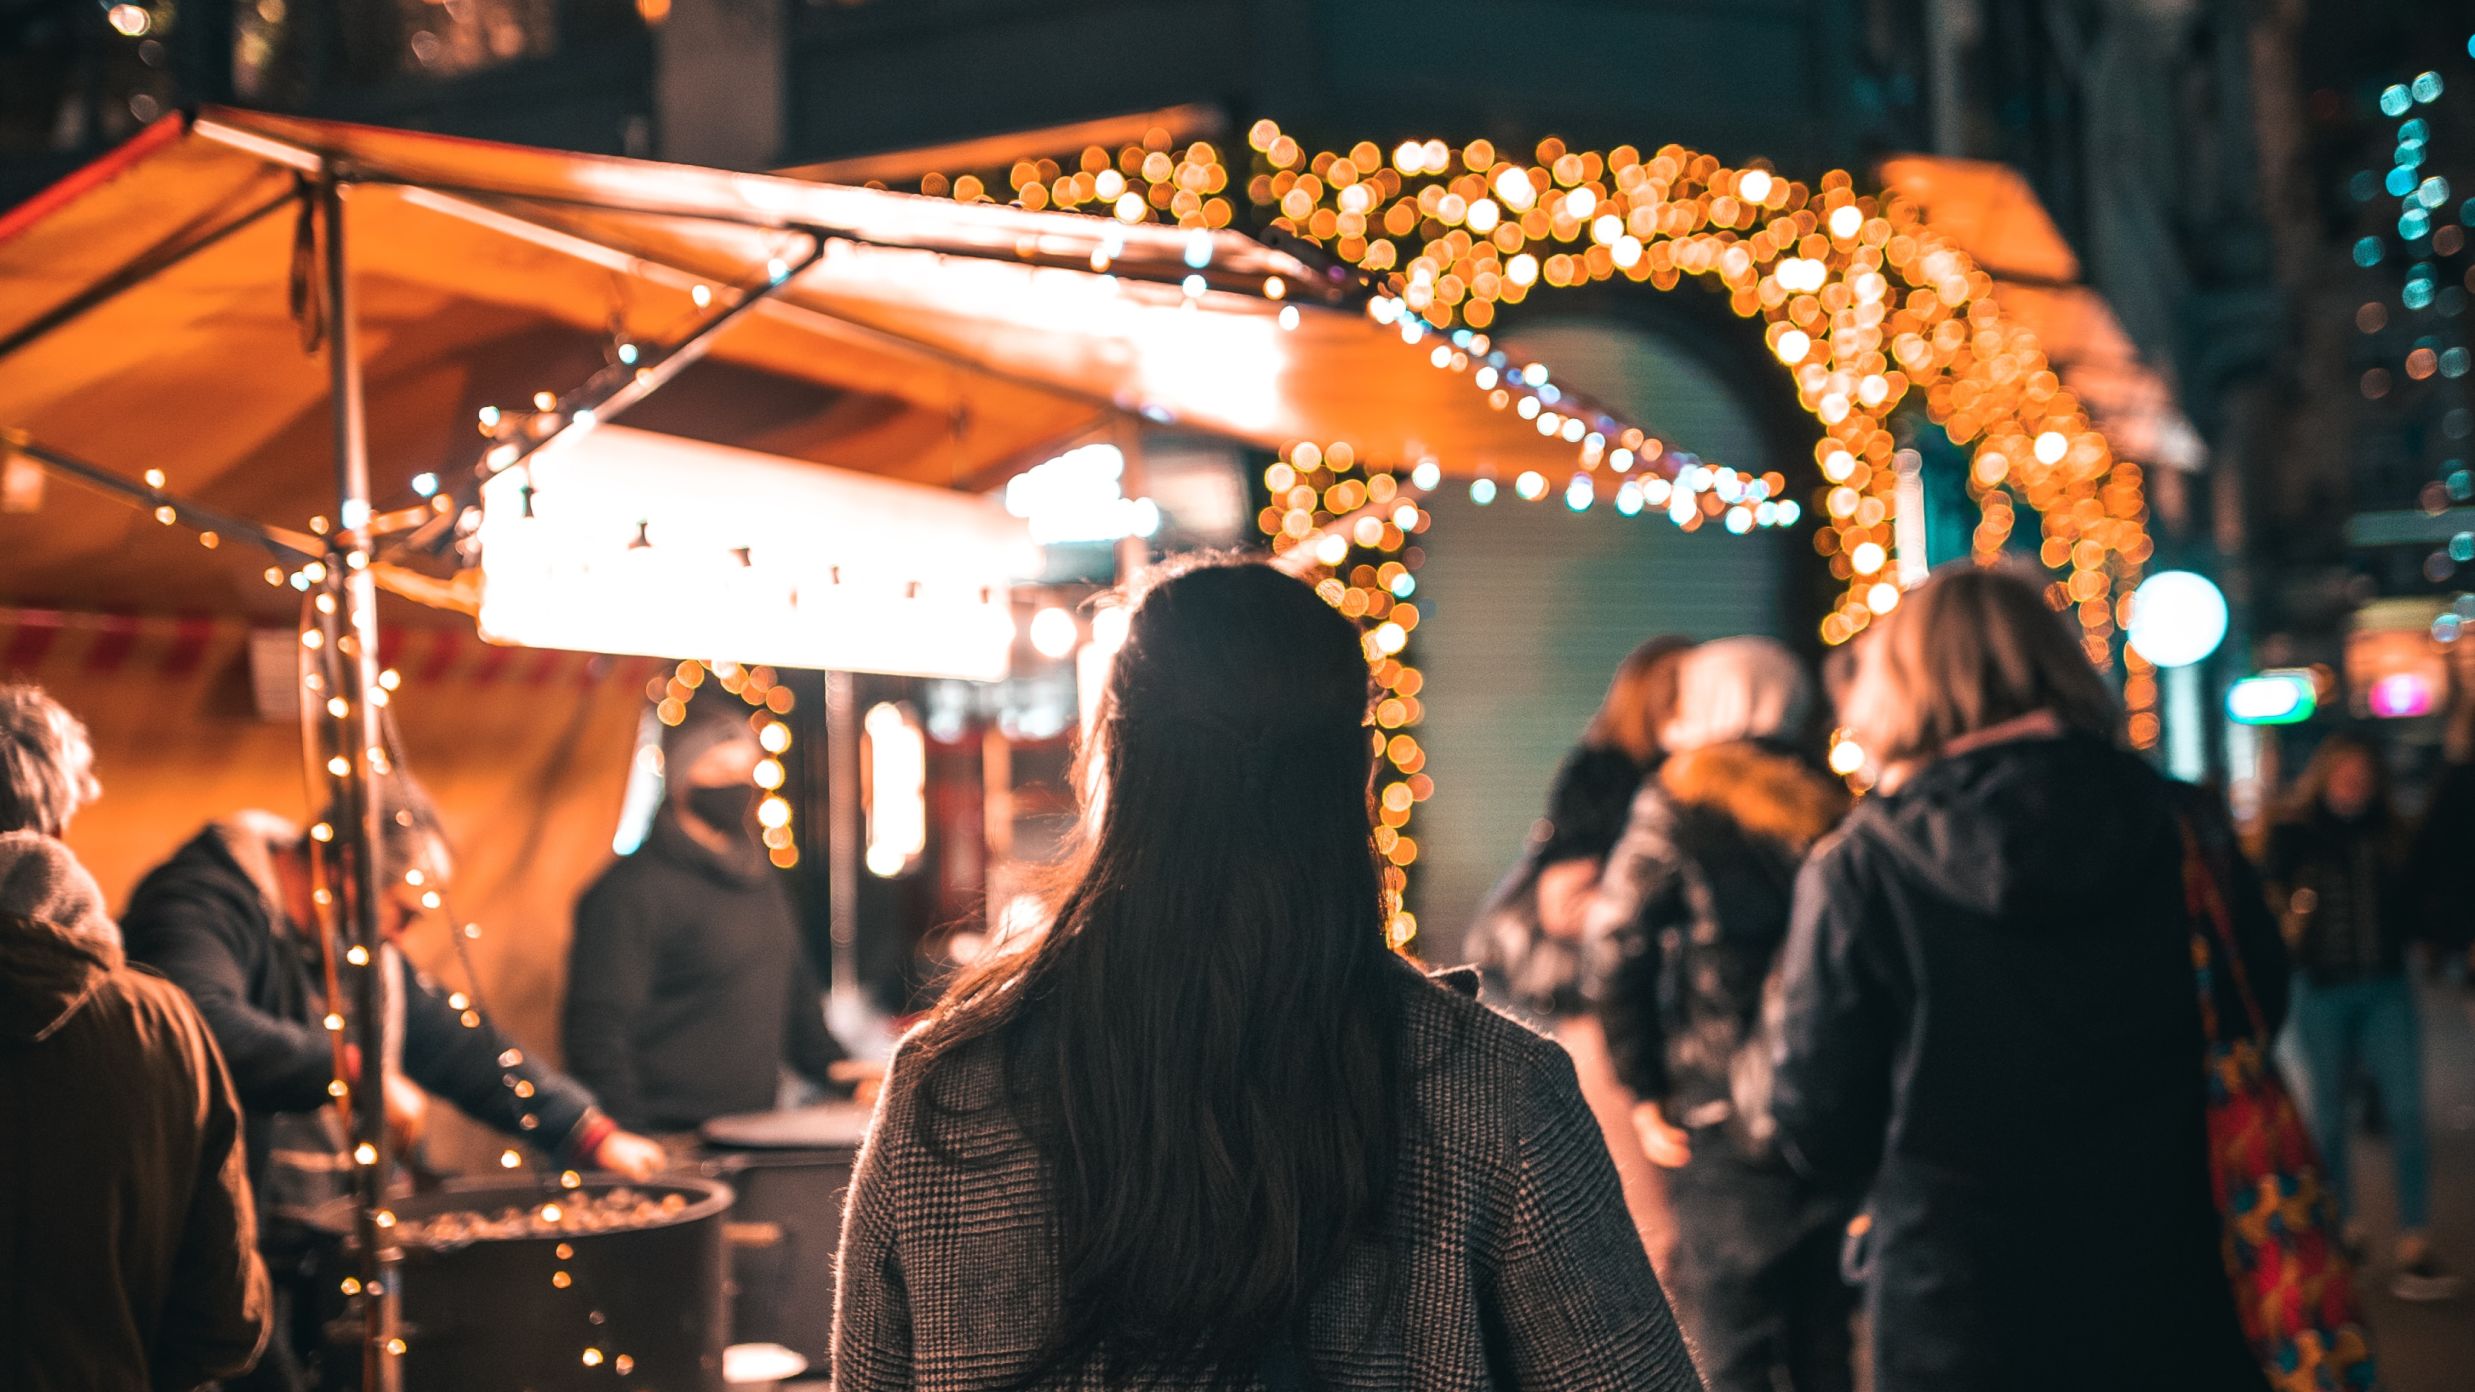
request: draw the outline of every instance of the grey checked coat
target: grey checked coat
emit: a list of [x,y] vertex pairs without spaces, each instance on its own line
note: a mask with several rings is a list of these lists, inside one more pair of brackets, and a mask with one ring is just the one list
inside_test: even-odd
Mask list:
[[[1616,1172],[1562,1048],[1474,1001],[1475,974],[1454,972],[1443,985],[1400,971],[1415,1118],[1384,1223],[1402,1292],[1389,1317],[1375,1318],[1385,1253],[1363,1245],[1312,1303],[1305,1361],[1314,1387],[1445,1392],[1527,1388],[1576,1392],[1698,1392],[1701,1385],[1621,1199]],[[1057,1308],[1046,1166],[999,1106],[944,1124],[953,1164],[929,1154],[915,1137],[918,1073],[898,1053],[848,1195],[836,1303],[834,1370],[837,1392],[964,1392],[1001,1386],[1033,1360]],[[955,1104],[972,1110],[996,1099],[1001,1072],[984,1052],[954,1074]]]

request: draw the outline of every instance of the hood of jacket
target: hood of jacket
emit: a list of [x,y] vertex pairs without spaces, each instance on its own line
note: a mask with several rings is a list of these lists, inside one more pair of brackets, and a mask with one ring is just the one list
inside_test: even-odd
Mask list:
[[297,826],[269,812],[243,811],[210,823],[149,875],[141,888],[145,893],[226,902],[236,914],[277,927],[289,923],[277,860],[301,840]]
[[1840,782],[1791,754],[1748,741],[1706,747],[1670,756],[1655,775],[1668,798],[1680,806],[1713,808],[1725,814],[1746,832],[1804,851],[1832,829],[1848,811],[1850,798]]
[[0,1041],[35,1042],[48,1037],[71,1019],[123,960],[119,931],[103,909],[103,896],[91,876],[62,842],[30,832],[0,833]]
[[1871,798],[1849,819],[1848,834],[1868,836],[1961,906],[2018,922],[2079,921],[2119,901],[2125,874],[2153,861],[2176,843],[2176,804],[2168,781],[2136,756],[2088,735],[2064,734],[2004,741],[1940,760],[1922,769],[1896,793]]

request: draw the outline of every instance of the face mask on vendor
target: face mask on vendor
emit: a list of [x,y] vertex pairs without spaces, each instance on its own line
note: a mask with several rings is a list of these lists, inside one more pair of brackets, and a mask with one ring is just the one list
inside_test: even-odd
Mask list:
[[682,802],[688,812],[706,825],[718,831],[737,833],[745,830],[754,813],[761,791],[751,784],[735,783],[719,786],[692,786],[683,793]]

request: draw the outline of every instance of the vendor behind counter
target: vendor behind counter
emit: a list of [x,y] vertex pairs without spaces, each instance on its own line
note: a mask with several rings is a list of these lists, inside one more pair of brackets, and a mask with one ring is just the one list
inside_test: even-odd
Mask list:
[[753,816],[761,793],[754,780],[763,753],[747,721],[734,712],[692,702],[683,720],[663,733],[663,802],[643,846],[610,866],[585,893],[576,909],[562,1033],[566,1064],[623,1126],[654,1133],[689,1131],[718,1116],[772,1109],[785,1065],[816,1086],[842,1094],[829,1071],[846,1053],[824,1024],[821,989],[779,872],[770,864]]

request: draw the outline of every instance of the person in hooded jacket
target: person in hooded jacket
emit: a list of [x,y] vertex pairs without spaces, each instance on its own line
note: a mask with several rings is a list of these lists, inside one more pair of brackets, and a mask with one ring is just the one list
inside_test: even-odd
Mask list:
[[61,840],[77,808],[98,792],[82,725],[39,690],[0,686],[0,1119],[0,1382],[19,1392],[90,1392],[94,1389],[185,1389],[248,1369],[267,1340],[272,1323],[267,1274],[258,1254],[237,1099],[206,1025],[179,987],[126,961],[94,880]]
[[2030,582],[1993,568],[1946,569],[1909,593],[1867,640],[1842,708],[1843,727],[1878,769],[1879,786],[1806,863],[1781,964],[1781,1016],[1771,1109],[1781,1150],[1811,1175],[1869,1186],[1850,1263],[1863,1279],[1878,1392],[2260,1392],[2266,1383],[2238,1324],[2208,1167],[2203,1028],[2184,878],[2187,824],[2219,873],[2242,962],[2272,1029],[2283,1008],[2284,951],[2222,813],[2124,748],[2122,716],[2109,690]]
[[1679,659],[1675,707],[1659,738],[1669,755],[1639,792],[1586,912],[1587,988],[1618,1077],[1638,1100],[1633,1116],[1649,1158],[1667,1168],[1678,1241],[1669,1275],[1679,1314],[1713,1392],[1811,1392],[1852,1387],[1850,1319],[1854,1302],[1837,1263],[1847,1198],[1795,1175],[1767,1145],[1768,1122],[1741,1075],[1748,1061],[1768,1062],[1758,1028],[1765,980],[1787,931],[1791,892],[1800,862],[1847,808],[1845,788],[1783,743],[1802,731],[1812,704],[1810,683],[1796,658],[1769,638],[1739,637],[1701,644]]
[[622,1123],[658,1134],[691,1132],[714,1117],[774,1109],[785,1064],[817,1088],[846,1095],[850,1088],[834,1075],[847,1055],[824,1022],[822,992],[784,885],[756,831],[757,769],[766,755],[742,715],[691,702],[683,720],[663,731],[663,803],[642,846],[606,869],[577,904],[562,1025],[565,1061]]
[[[164,974],[189,994],[224,1052],[244,1110],[250,1180],[265,1215],[260,1241],[275,1281],[279,1333],[244,1386],[256,1392],[288,1392],[311,1385],[325,1344],[323,1326],[338,1304],[333,1286],[317,1278],[318,1255],[328,1241],[315,1215],[349,1193],[347,1143],[330,1091],[339,1063],[332,1036],[323,1026],[325,955],[312,871],[314,836],[269,812],[244,811],[213,822],[140,881],[123,917],[128,956]],[[534,1060],[478,1013],[457,1002],[393,948],[393,940],[432,905],[450,870],[446,840],[434,806],[401,768],[378,782],[380,901],[391,1056],[379,1070],[388,1118],[400,1144],[412,1139],[432,1093],[512,1139],[552,1154],[562,1165],[648,1178],[664,1161],[659,1146],[616,1126],[579,1084]],[[374,1069],[350,1047],[343,1060],[350,1082]]]
[[2451,1299],[2463,1291],[2464,1280],[2440,1261],[2429,1240],[2429,1153],[2424,1107],[2423,1048],[2409,948],[2438,946],[2440,924],[2434,909],[2445,898],[2416,882],[2437,872],[2438,848],[2426,841],[2418,857],[2414,831],[2396,808],[2379,750],[2361,738],[2341,732],[2321,742],[2269,839],[2264,870],[2295,958],[2292,1031],[2303,1066],[2315,1141],[2353,1240],[2361,1241],[2354,1220],[2348,1099],[2359,1069],[2373,1085],[2391,1142],[2398,1228],[2393,1250],[2392,1295],[2417,1302]]

